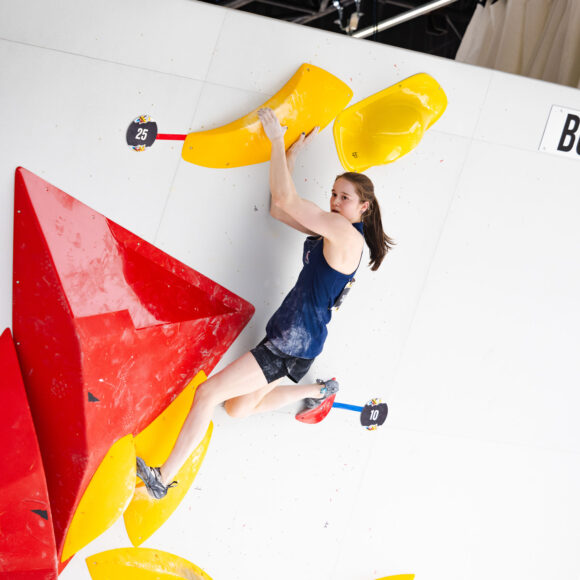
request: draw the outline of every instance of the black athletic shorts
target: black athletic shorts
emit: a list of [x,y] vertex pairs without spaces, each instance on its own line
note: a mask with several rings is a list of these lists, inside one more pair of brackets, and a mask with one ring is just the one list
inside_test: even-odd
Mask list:
[[293,382],[298,383],[308,371],[314,360],[290,356],[277,349],[266,337],[257,346],[250,351],[258,363],[269,383],[283,377],[288,376]]

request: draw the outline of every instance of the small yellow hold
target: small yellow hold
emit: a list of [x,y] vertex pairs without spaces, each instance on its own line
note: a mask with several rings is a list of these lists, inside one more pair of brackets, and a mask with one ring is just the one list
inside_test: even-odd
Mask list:
[[402,574],[400,575],[396,575],[384,577],[376,579],[377,580],[414,580],[415,576],[414,574]]
[[333,129],[335,144],[340,161],[346,171],[362,172],[370,167],[394,162],[417,146],[425,133],[443,114],[447,106],[447,98],[443,90],[431,76],[425,73],[420,73],[370,96],[346,109],[335,118]]
[[86,558],[86,563],[92,580],[213,580],[202,569],[185,559],[163,551],[145,548],[121,548],[103,552]]
[[135,486],[136,458],[135,447],[133,436],[129,434],[113,444],[105,457],[97,469],[85,491],[74,514],[65,539],[61,560],[65,561],[109,528],[124,512],[134,493]]
[[[135,494],[124,514],[125,527],[131,542],[134,546],[139,546],[145,541],[166,521],[179,505],[191,486],[200,468],[208,448],[214,426],[210,424],[203,440],[186,461],[176,476],[178,485],[170,489],[165,497],[158,500],[151,498],[140,479],[135,489]],[[197,386],[206,380],[206,375],[200,371],[174,401],[145,429],[135,437],[137,455],[143,458],[148,465],[158,466],[165,462],[173,447],[191,406]]]

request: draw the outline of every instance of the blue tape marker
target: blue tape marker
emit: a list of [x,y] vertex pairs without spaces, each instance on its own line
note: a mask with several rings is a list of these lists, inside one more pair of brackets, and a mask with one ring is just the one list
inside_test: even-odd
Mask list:
[[339,408],[360,412],[362,412],[363,408],[363,407],[351,405],[340,403],[335,402],[332,406],[334,408]]

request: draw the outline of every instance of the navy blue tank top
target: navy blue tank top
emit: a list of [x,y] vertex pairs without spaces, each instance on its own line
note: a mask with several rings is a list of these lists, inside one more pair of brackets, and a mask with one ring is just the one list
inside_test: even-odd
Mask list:
[[[321,353],[327,336],[327,325],[331,318],[331,309],[349,281],[353,279],[356,269],[350,276],[334,270],[327,262],[323,254],[323,238],[319,236],[309,236],[304,243],[303,258],[303,267],[295,285],[288,294],[279,308],[269,320],[266,327],[267,338],[274,346],[287,355],[303,358],[314,358]],[[359,222],[352,225],[363,235],[363,224]]]

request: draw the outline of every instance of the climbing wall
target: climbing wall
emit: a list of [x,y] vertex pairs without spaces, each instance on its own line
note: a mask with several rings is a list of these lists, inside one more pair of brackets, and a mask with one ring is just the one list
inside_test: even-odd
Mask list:
[[[175,371],[164,356],[172,330],[147,366],[143,349],[137,366],[109,365],[124,344],[113,338],[126,329],[131,340],[196,324],[191,303],[169,300],[155,307],[138,307],[153,278],[190,297],[191,278],[158,271],[159,262],[184,265],[256,307],[256,313],[215,368],[253,347],[263,336],[265,323],[298,275],[303,237],[269,217],[268,163],[213,169],[182,160],[182,141],[158,141],[141,153],[126,145],[126,129],[138,115],[151,115],[162,134],[185,134],[219,128],[242,117],[275,95],[305,62],[324,69],[350,87],[354,104],[417,73],[429,73],[449,98],[446,111],[413,151],[391,164],[368,169],[377,189],[386,232],[398,243],[377,273],[363,268],[344,305],[333,318],[325,351],[314,364],[307,379],[337,377],[342,386],[336,401],[360,408],[377,396],[390,405],[386,423],[374,432],[363,428],[355,411],[337,408],[316,426],[294,421],[295,407],[238,421],[218,409],[208,453],[191,488],[172,516],[142,544],[189,561],[217,580],[314,578],[371,580],[403,573],[436,580],[577,577],[580,573],[576,549],[580,541],[580,429],[573,410],[578,407],[580,295],[577,176],[580,166],[573,118],[580,110],[578,90],[492,71],[187,0],[61,1],[56,5],[36,0],[0,1],[0,101],[2,137],[0,144],[0,322],[13,330],[24,382],[32,384],[31,415],[51,413],[36,425],[40,450],[54,457],[81,450],[80,467],[66,479],[64,510],[51,500],[59,556],[70,516],[91,472],[117,435],[101,436],[101,410],[112,403],[96,357],[127,384],[119,410],[150,394],[155,376],[137,374],[158,365],[164,381]],[[119,248],[128,285],[111,304],[63,296],[88,263],[77,255],[77,237],[70,221],[59,223],[44,205],[64,194],[68,211],[97,216],[111,247]],[[299,193],[326,208],[333,179],[342,170],[329,125],[296,163],[295,180]],[[86,558],[132,545],[121,518],[74,556],[60,576],[65,580],[89,580]],[[78,378],[75,404],[100,450],[94,457],[75,439],[60,447],[73,418],[56,414],[74,375]],[[134,434],[141,421],[114,416],[124,434]],[[26,292],[32,320],[25,329],[18,313]],[[104,275],[93,294],[102,297],[117,283]],[[61,484],[47,476],[49,494],[58,495]],[[56,316],[63,332],[54,336],[49,324]],[[56,355],[63,339],[67,348],[62,365]],[[25,167],[19,178],[14,201],[15,168]],[[41,363],[31,363],[35,349]],[[89,231],[82,220],[79,235]]]

